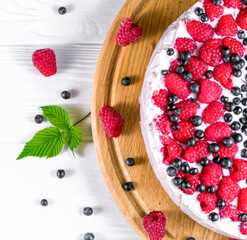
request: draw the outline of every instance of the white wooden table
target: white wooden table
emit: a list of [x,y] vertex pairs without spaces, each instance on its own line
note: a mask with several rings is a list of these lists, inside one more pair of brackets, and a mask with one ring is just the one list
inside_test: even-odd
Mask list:
[[[93,232],[96,239],[107,240],[135,240],[139,238],[130,227],[117,208],[111,197],[105,184],[99,169],[92,140],[90,125],[90,119],[79,125],[83,135],[83,141],[76,153],[76,160],[69,151],[64,151],[57,157],[50,159],[27,158],[19,161],[15,160],[26,142],[39,130],[49,126],[46,121],[39,125],[34,122],[34,116],[42,111],[38,107],[45,105],[59,105],[67,109],[71,116],[73,123],[90,111],[91,93],[95,68],[103,41],[112,22],[125,0],[0,0],[0,125],[0,218],[1,222],[0,239],[7,240],[21,239],[30,240],[82,240],[85,232]],[[33,66],[31,59],[32,54],[36,49],[49,47],[55,50],[58,62],[58,73],[54,76],[45,79]],[[89,217],[82,214],[81,210],[88,205],[94,209],[94,214]],[[66,101],[60,97],[60,91],[67,90],[72,92],[72,98]],[[67,176],[63,179],[57,179],[56,174],[57,169],[65,169]],[[67,7],[68,11],[64,16],[57,14],[57,8],[62,5]],[[43,208],[39,201],[45,197],[49,202],[49,206]]]

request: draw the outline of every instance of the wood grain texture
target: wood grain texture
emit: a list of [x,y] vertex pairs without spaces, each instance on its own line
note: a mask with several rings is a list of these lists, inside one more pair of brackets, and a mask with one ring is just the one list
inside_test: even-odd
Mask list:
[[[175,0],[128,0],[120,11],[109,32],[106,39],[99,59],[94,82],[92,104],[92,122],[93,136],[97,154],[101,170],[110,191],[116,203],[130,224],[142,239],[149,239],[142,225],[142,217],[151,211],[156,210],[164,211],[167,218],[167,233],[165,239],[170,239],[183,240],[191,236],[198,240],[223,240],[227,238],[217,234],[205,228],[193,221],[187,216],[173,203],[156,178],[148,159],[141,133],[139,125],[139,103],[138,99],[141,91],[146,68],[153,51],[156,45],[166,28],[180,16],[185,11],[197,1],[193,0],[187,0],[183,1]],[[100,108],[108,104],[116,108],[122,115],[125,120],[125,125],[122,133],[120,137],[116,139],[111,139],[106,136],[101,127],[100,120],[98,114]],[[144,28],[144,35],[138,43],[132,44],[125,48],[121,48],[115,44],[114,37],[120,22],[125,17],[130,17],[138,24]],[[122,184],[128,181],[132,181],[134,185],[134,190],[130,192],[125,192],[122,188]],[[130,168],[125,165],[125,159],[132,156],[136,161],[136,166]],[[131,85],[127,87],[121,86],[121,79],[125,76],[131,77]]]

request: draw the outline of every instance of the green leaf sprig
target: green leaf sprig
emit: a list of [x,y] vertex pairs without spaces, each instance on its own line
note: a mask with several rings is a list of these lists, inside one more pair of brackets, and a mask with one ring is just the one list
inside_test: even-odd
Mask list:
[[64,144],[68,145],[74,156],[74,149],[79,145],[82,140],[81,131],[75,126],[87,118],[91,113],[89,113],[82,119],[76,123],[72,125],[70,119],[68,112],[64,109],[58,106],[45,106],[41,108],[44,115],[53,126],[52,127],[48,127],[42,130],[38,131],[30,141],[26,143],[22,152],[16,159],[19,160],[29,156],[33,156],[43,158],[41,157],[51,158],[56,156],[60,153],[62,149]]

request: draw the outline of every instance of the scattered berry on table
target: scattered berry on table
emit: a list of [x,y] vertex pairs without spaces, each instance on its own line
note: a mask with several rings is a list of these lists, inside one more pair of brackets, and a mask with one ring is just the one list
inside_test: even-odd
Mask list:
[[134,166],[135,164],[135,160],[132,158],[127,158],[125,161],[126,165],[130,167]]
[[48,201],[46,199],[42,199],[40,203],[42,206],[48,206]]
[[67,91],[63,91],[62,93],[61,91],[61,97],[64,99],[69,99],[71,97],[71,93]]
[[93,213],[93,209],[90,207],[85,207],[83,210],[84,215],[89,216],[91,216]]
[[67,10],[65,7],[59,7],[58,12],[58,13],[62,15],[66,14]]
[[191,237],[190,237],[185,240],[195,240],[195,238]]
[[95,238],[94,234],[92,233],[86,233],[84,236],[84,240],[94,240]]
[[43,122],[44,118],[42,115],[38,114],[39,115],[36,115],[34,119],[36,123],[40,124],[41,123]]
[[133,183],[132,182],[128,182],[123,185],[123,189],[126,191],[131,191],[133,188]]
[[66,170],[61,169],[57,170],[57,174],[56,172],[57,177],[61,179],[65,177],[65,171]]
[[129,86],[131,82],[130,78],[129,77],[125,77],[121,80],[121,84],[124,86]]

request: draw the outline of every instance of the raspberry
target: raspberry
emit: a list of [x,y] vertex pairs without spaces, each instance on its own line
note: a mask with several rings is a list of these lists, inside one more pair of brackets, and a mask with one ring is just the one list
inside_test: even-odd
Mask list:
[[226,47],[230,48],[231,52],[231,54],[237,53],[242,57],[244,54],[245,53],[245,49],[242,43],[235,39],[230,37],[227,37],[223,39],[223,46]]
[[203,168],[201,172],[200,179],[202,184],[206,185],[207,187],[212,186],[217,186],[220,180],[222,179],[223,175],[222,167],[218,164],[211,162],[208,166],[204,167]]
[[142,27],[138,26],[139,25],[134,24],[132,20],[128,18],[126,18],[122,20],[118,29],[115,37],[116,43],[120,46],[124,47],[130,44],[131,43],[135,42],[141,38],[143,31]]
[[247,188],[242,188],[239,193],[238,196],[238,209],[241,211],[246,213],[247,211]]
[[175,43],[174,46],[174,47],[179,53],[180,54],[186,51],[192,52],[191,53],[192,55],[195,50],[197,46],[195,41],[192,39],[184,37],[185,38],[177,38]]
[[236,144],[234,144],[230,147],[226,147],[222,144],[220,142],[219,147],[220,145],[220,151],[217,153],[212,155],[215,157],[216,156],[220,156],[222,158],[228,157],[230,158],[234,158],[238,151],[238,145]]
[[230,126],[223,122],[218,122],[208,126],[205,130],[205,139],[209,141],[216,142],[218,142],[222,140],[226,137],[230,137],[232,133],[232,128],[231,130]]
[[190,92],[187,82],[183,80],[183,78],[177,74],[173,73],[168,73],[164,78],[166,88],[170,91],[169,92],[178,96],[178,98],[185,99],[189,96]]
[[212,1],[208,0],[205,0],[203,4],[204,6],[205,12],[209,17],[210,21],[214,21],[215,19],[220,17],[224,12],[224,8],[220,5],[218,6],[214,5]]
[[172,61],[168,70],[170,73],[176,73],[176,69],[180,64],[179,60],[177,59],[176,59]]
[[225,15],[220,18],[216,27],[215,31],[217,35],[222,36],[236,36],[236,35],[238,32],[238,28],[236,23],[235,20],[231,14],[227,15]]
[[46,77],[52,76],[52,75],[56,74],[57,70],[56,63],[56,56],[53,50],[48,48],[44,49],[37,50],[33,53],[32,58],[33,64],[39,71],[42,74]]
[[207,64],[206,64],[198,58],[194,56],[193,56],[186,65],[185,67],[185,71],[191,72],[193,76],[193,80],[198,80],[200,79],[206,74],[207,70]]
[[186,23],[186,27],[188,32],[192,37],[195,41],[202,42],[200,43],[209,41],[213,38],[214,34],[214,30],[212,26],[206,23],[203,23],[199,21],[193,20],[191,20]]
[[221,181],[219,183],[218,187],[217,194],[219,198],[219,199],[223,199],[228,203],[232,202],[238,195],[240,190],[240,188],[237,182],[233,181],[230,177],[223,177]]
[[108,136],[112,138],[117,138],[120,134],[122,130],[123,124],[124,126],[124,121],[121,115],[112,107],[108,105],[106,106],[101,108],[99,112],[102,127],[106,134]]
[[229,63],[222,63],[214,68],[214,79],[222,84],[222,86],[229,90],[231,90],[233,86],[233,82],[231,78],[231,77],[233,74],[233,69],[231,64]]
[[165,114],[163,114],[159,115],[156,119],[154,119],[155,128],[160,132],[163,134],[169,134],[171,131],[171,123],[169,119]]
[[179,130],[175,131],[177,130],[172,129],[172,133],[174,138],[178,141],[182,143],[186,143],[188,139],[193,137],[194,135],[195,128],[191,122],[187,121],[181,121],[177,124],[179,125]]
[[208,213],[212,212],[215,208],[216,210],[217,204],[217,198],[215,194],[206,193],[206,192],[204,193],[200,193],[197,198],[197,199],[200,203],[200,206],[203,212]]
[[247,8],[245,8],[241,10],[238,15],[236,19],[237,24],[242,28],[242,29],[247,30]]
[[240,231],[243,235],[247,235],[247,222],[241,222],[240,227]]
[[247,177],[247,161],[246,161],[242,159],[236,159],[234,160],[233,161],[233,165],[231,169],[229,170],[230,172],[230,176],[233,180],[238,182],[242,180],[245,180]]
[[180,177],[184,180],[182,181],[189,181],[191,184],[191,188],[186,190],[181,187],[180,188],[183,192],[189,195],[190,195],[194,194],[197,190],[197,187],[199,183],[199,174],[193,175],[192,175],[189,173],[184,173],[180,170],[176,175],[176,177]]
[[162,240],[162,239],[165,235],[166,218],[165,217],[163,213],[159,211],[153,211],[155,212],[150,212],[148,215],[144,216],[142,220],[144,228],[147,232],[149,236],[150,240]]
[[183,155],[184,158],[188,161],[192,163],[195,162],[197,162],[203,158],[204,158],[208,157],[210,153],[208,149],[209,145],[208,142],[207,142],[203,140],[198,140],[200,141],[197,141],[196,145],[192,147],[187,147]]
[[160,89],[159,91],[155,91],[152,97],[152,101],[153,100],[155,105],[160,108],[164,111],[168,110],[167,109],[167,105],[169,104],[168,98],[169,94],[167,90],[165,89]]
[[162,148],[163,154],[163,163],[168,165],[172,164],[173,160],[177,158],[180,158],[183,151],[183,149],[181,145],[176,141],[173,139],[171,139],[168,144],[164,144],[164,147]]
[[202,114],[203,120],[205,124],[211,124],[217,122],[223,115],[225,110],[224,105],[220,102],[217,101],[210,103],[204,110]]
[[222,90],[221,86],[217,83],[213,81],[207,79],[203,79],[201,82],[200,92],[199,93],[198,97],[198,101],[202,103],[210,103],[220,98],[221,94],[222,94]]
[[219,210],[219,212],[220,218],[225,219],[225,218],[229,218],[233,221],[239,221],[239,216],[241,213],[237,208],[237,207],[231,204],[227,204],[225,208]]
[[197,111],[200,107],[200,105],[195,101],[188,99],[183,101],[182,101],[176,104],[176,108],[180,108],[181,109],[181,113],[179,115],[179,119],[182,120],[188,120],[195,116]]
[[242,0],[224,0],[224,6],[228,7],[229,8],[236,8],[241,9],[243,5],[241,1]]

